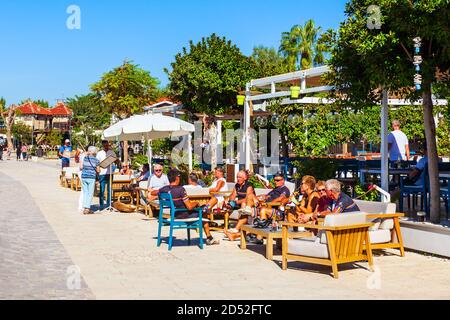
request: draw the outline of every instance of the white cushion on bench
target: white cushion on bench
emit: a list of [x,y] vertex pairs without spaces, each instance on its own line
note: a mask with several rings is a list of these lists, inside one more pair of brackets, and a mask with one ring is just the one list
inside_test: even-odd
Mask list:
[[386,243],[391,241],[391,232],[390,230],[386,230],[378,229],[380,230],[373,231],[369,231],[369,233],[370,243],[373,244]]
[[312,237],[310,238],[290,239],[288,242],[288,253],[290,254],[299,255],[318,258],[329,258],[329,254],[327,245],[322,243],[318,242],[316,237]]

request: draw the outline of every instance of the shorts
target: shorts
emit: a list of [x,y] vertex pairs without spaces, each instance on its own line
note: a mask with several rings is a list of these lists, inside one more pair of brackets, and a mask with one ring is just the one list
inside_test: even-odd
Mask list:
[[68,162],[62,161],[62,168],[65,168],[70,167],[70,162]]
[[199,218],[199,212],[197,211],[186,211],[188,212],[177,213],[175,218],[178,219],[192,219]]

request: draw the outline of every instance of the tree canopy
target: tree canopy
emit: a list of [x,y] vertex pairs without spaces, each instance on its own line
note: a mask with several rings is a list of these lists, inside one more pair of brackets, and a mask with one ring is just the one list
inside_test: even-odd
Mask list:
[[91,86],[92,91],[96,94],[99,100],[106,111],[116,115],[120,119],[128,117],[136,113],[143,112],[145,106],[152,102],[154,102],[158,95],[158,88],[159,82],[156,78],[152,77],[148,71],[144,70],[137,65],[126,60],[122,65],[103,75],[100,81]]
[[173,97],[183,103],[188,110],[195,112],[213,114],[221,114],[225,112],[230,112],[235,109],[237,92],[245,89],[245,84],[257,74],[255,62],[241,53],[238,47],[224,37],[218,37],[215,33],[195,44],[191,40],[188,48],[184,47],[181,53],[177,54],[174,61],[171,65],[172,70],[165,69],[170,81],[169,88]]

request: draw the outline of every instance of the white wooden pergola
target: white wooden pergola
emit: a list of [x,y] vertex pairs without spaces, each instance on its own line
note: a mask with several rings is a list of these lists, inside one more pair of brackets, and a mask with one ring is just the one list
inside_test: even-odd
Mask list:
[[[251,167],[250,128],[252,109],[265,109],[269,100],[277,98],[282,100],[281,105],[298,104],[332,104],[334,100],[324,98],[312,97],[308,97],[305,95],[321,92],[332,91],[334,87],[321,85],[320,80],[323,75],[332,71],[329,66],[323,66],[314,68],[253,80],[246,84],[246,97],[244,105],[244,130],[243,143],[245,150],[245,166],[248,171]],[[389,191],[388,184],[388,145],[387,140],[389,127],[388,124],[388,114],[389,106],[414,105],[422,105],[422,101],[413,102],[409,100],[399,99],[389,99],[387,92],[383,91],[382,107],[380,116],[381,120],[381,186],[385,191]],[[288,82],[300,81],[300,99],[291,99],[291,91],[286,91],[286,89],[277,90],[277,85]],[[270,93],[251,94],[252,88],[261,89],[270,89]],[[448,105],[447,100],[441,99],[433,99],[433,105]],[[259,101],[259,104],[253,104],[254,101]]]

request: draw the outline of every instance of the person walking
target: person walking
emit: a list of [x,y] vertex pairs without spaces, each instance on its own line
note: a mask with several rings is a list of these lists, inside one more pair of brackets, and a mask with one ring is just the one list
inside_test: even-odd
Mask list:
[[81,172],[82,182],[83,204],[83,214],[92,214],[91,205],[95,187],[96,177],[99,171],[99,165],[100,161],[96,158],[97,148],[93,146],[88,148],[87,153],[83,159],[81,166],[82,174]]
[[61,160],[62,169],[67,168],[65,167],[70,167],[70,161],[72,150],[72,148],[70,144],[70,140],[66,138],[65,143],[65,144],[59,148],[59,150],[58,155]]
[[400,122],[397,120],[392,120],[392,126],[393,130],[388,136],[388,145],[389,157],[390,161],[397,161],[408,160],[410,157],[409,142],[407,136],[400,129]]
[[21,152],[22,146],[21,144],[17,144],[16,149],[16,161],[21,161],[22,151]]
[[22,159],[24,161],[28,161],[27,155],[28,149],[26,145],[24,145],[21,147]]
[[[111,205],[111,199],[110,190],[111,186],[110,181],[112,173],[110,167],[100,170],[99,176],[100,188],[99,197],[99,201],[100,211]],[[103,150],[99,151],[97,155],[97,159],[101,162],[110,156],[117,157],[115,152],[111,149],[108,141],[102,140]],[[105,190],[107,193],[107,202],[105,207],[104,196]]]

